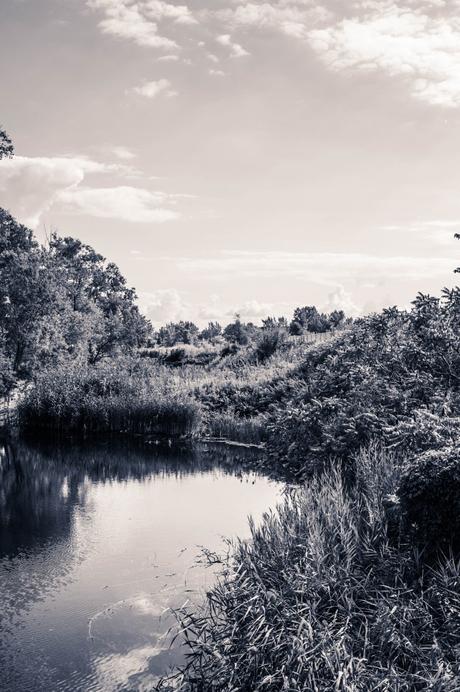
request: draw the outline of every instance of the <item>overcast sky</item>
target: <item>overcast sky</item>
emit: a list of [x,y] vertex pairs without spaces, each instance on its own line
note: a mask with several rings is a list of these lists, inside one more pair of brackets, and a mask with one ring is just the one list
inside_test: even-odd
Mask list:
[[273,0],[268,2],[233,0],[191,0],[187,5],[160,0],[0,0],[0,121],[14,139],[17,157],[0,164],[0,203],[44,238],[46,229],[77,236],[117,263],[139,295],[141,304],[155,323],[184,318],[229,320],[236,310],[252,321],[268,314],[289,314],[295,305],[314,304],[327,309],[342,307],[353,315],[394,304],[406,306],[418,291],[439,293],[442,286],[453,284],[460,248],[452,236],[460,227],[460,2],[454,0]]

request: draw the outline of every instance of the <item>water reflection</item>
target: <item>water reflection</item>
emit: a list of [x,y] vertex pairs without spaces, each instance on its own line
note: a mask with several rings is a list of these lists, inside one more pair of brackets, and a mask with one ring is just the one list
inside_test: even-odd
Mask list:
[[169,608],[195,598],[212,577],[196,564],[197,544],[219,549],[222,535],[241,535],[247,531],[246,514],[259,515],[276,501],[278,487],[248,471],[254,461],[254,453],[243,449],[211,446],[163,448],[119,440],[84,444],[53,445],[21,442],[0,444],[0,690],[142,690],[177,659],[178,652],[171,651],[166,633],[171,619]]

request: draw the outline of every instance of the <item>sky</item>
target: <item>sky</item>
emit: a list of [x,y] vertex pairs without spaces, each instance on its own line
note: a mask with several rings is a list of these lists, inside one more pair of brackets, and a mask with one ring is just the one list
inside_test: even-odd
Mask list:
[[0,162],[0,204],[33,229],[43,243],[50,232],[76,236],[116,263],[137,291],[141,308],[157,324],[183,319],[229,322],[236,312],[255,322],[268,315],[290,315],[295,306],[314,304],[325,310],[341,308],[351,315],[365,314],[392,305],[407,307],[418,291],[439,294],[441,287],[454,285],[460,250],[452,235],[460,230],[460,0],[191,0],[186,4],[169,0],[0,0],[0,122],[15,142],[16,158]]

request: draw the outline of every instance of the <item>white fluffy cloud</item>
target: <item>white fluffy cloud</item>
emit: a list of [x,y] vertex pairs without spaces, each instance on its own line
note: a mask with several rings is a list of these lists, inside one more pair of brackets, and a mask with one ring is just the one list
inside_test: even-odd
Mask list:
[[216,37],[217,42],[226,47],[230,48],[230,56],[235,58],[248,56],[249,52],[245,49],[238,43],[234,42],[230,34],[223,34]]
[[118,159],[126,161],[132,160],[136,158],[136,154],[132,152],[129,148],[122,146],[115,146],[111,148],[111,151]]
[[176,198],[183,197],[124,185],[112,187],[90,187],[83,184],[91,174],[102,174],[123,175],[132,170],[121,164],[105,164],[81,157],[31,157],[17,156],[12,159],[5,159],[0,162],[0,184],[1,204],[9,209],[20,221],[33,228],[38,226],[44,214],[54,208],[104,218],[111,218],[140,223],[157,223],[177,218],[180,214],[177,210],[169,208],[176,203]]
[[129,186],[122,186],[102,188],[86,188],[81,186],[63,191],[59,194],[59,200],[64,206],[67,211],[78,213],[100,218],[107,218],[136,223],[159,223],[178,218],[181,214],[162,205],[169,204],[169,196],[163,193],[155,192]]
[[336,71],[347,71],[382,72],[405,80],[414,96],[431,104],[452,107],[460,106],[460,18],[457,7],[452,15],[447,8],[442,14],[435,10],[445,5],[439,3],[402,1],[397,3],[384,0],[378,2],[360,2],[353,16],[341,18],[320,29],[314,29],[308,33],[308,41],[329,68]]
[[327,302],[322,308],[322,310],[329,313],[335,310],[343,310],[347,316],[356,317],[363,311],[356,303],[353,298],[351,293],[345,289],[343,285],[339,285],[329,293]]
[[236,314],[239,314],[243,321],[250,321],[256,323],[260,323],[262,319],[272,316],[278,317],[281,316],[289,316],[292,312],[293,308],[292,304],[284,303],[261,302],[255,299],[253,299],[226,310],[226,321],[232,320]]
[[140,46],[170,50],[180,48],[175,40],[165,36],[159,32],[159,24],[163,25],[167,24],[188,25],[196,24],[197,21],[187,6],[183,5],[177,5],[160,0],[139,0],[135,2],[131,0],[87,0],[87,6],[103,15],[98,25],[102,32],[120,38],[131,40]]
[[169,80],[163,78],[155,81],[149,81],[145,82],[141,85],[134,88],[134,92],[139,95],[149,99],[156,98],[159,94],[163,94],[168,97],[178,95],[171,87],[171,84]]
[[173,321],[174,322],[183,319],[190,319],[191,314],[191,310],[190,306],[183,297],[181,293],[174,289],[160,289],[153,292],[141,292],[139,295],[139,300],[142,310],[151,321],[157,326]]
[[[290,38],[300,40],[311,47],[330,70],[349,72],[380,72],[404,81],[415,97],[431,104],[447,107],[460,107],[460,24],[459,3],[455,0],[359,0],[339,3],[335,0],[254,0],[247,2],[240,0],[229,0],[218,8],[207,0],[203,0],[202,7],[194,13],[185,5],[177,5],[160,0],[87,0],[89,7],[103,15],[98,24],[103,32],[144,45],[170,50],[169,58],[182,46],[190,45],[189,29],[199,21],[205,31],[211,30],[219,43],[229,49],[229,58],[248,56],[251,52],[233,36],[237,32],[245,31],[245,43],[251,38],[250,31],[278,32]],[[174,39],[162,35],[162,30],[176,27]]]
[[139,298],[141,309],[157,328],[169,322],[176,322],[182,320],[192,320],[201,327],[205,326],[209,321],[217,321],[224,325],[234,320],[235,314],[239,314],[243,320],[258,323],[263,319],[269,316],[290,316],[295,306],[291,303],[281,302],[261,302],[255,299],[249,300],[242,303],[227,304],[217,295],[211,295],[206,303],[189,301],[189,297],[174,289],[160,289],[153,292],[141,292]]
[[83,158],[61,157],[33,157],[16,156],[12,159],[3,159],[0,164],[0,191],[2,195],[2,205],[10,207],[12,212],[22,221],[33,228],[37,226],[43,213],[50,209],[63,191],[73,189],[79,185],[89,173],[102,173],[117,169],[117,167],[103,164]]
[[216,16],[226,23],[235,28],[242,27],[252,27],[279,31],[289,36],[297,38],[305,38],[309,30],[319,22],[324,21],[332,15],[327,8],[308,1],[306,2],[291,0],[279,0],[271,2],[242,2],[216,12]]

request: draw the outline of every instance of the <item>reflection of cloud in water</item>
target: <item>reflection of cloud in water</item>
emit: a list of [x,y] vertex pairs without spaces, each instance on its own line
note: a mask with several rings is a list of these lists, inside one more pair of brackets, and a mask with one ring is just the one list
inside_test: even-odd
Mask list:
[[152,674],[145,674],[144,671],[148,670],[151,659],[162,653],[162,648],[154,646],[146,646],[136,649],[132,649],[126,653],[122,654],[110,654],[102,658],[95,662],[95,674],[97,681],[97,689],[102,689],[108,691],[124,689],[131,682],[133,676],[137,676],[142,673],[144,680],[137,685],[136,689],[140,690],[145,689],[151,689],[151,685],[157,681],[159,676]]
[[89,625],[89,631],[95,655],[93,662],[94,676],[97,681],[97,689],[106,690],[148,690],[169,669],[182,662],[183,658],[178,640],[173,644],[174,637],[177,632],[177,621],[171,609],[166,605],[168,598],[159,599],[157,594],[141,594],[138,596],[111,604],[91,618]]

